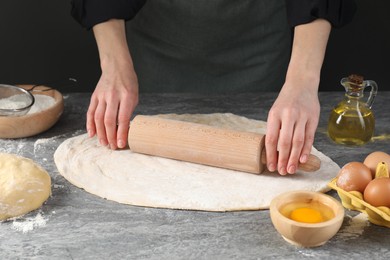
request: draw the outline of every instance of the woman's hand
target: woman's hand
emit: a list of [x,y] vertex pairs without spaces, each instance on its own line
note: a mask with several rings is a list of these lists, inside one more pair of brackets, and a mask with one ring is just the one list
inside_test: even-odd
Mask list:
[[318,89],[322,64],[331,27],[330,23],[323,19],[317,19],[310,23],[297,26],[294,29],[294,37],[291,57],[284,85],[269,113],[267,123],[267,132],[265,141],[267,160],[267,166],[270,171],[278,170],[280,174],[284,175],[288,173],[292,174],[296,172],[298,166],[298,162],[302,163],[306,162],[310,153],[319,119],[320,107],[318,97]]
[[313,89],[308,86],[306,87],[301,87],[297,84],[303,85],[310,85],[314,82],[298,82],[294,84],[286,82],[268,114],[266,140],[267,167],[271,171],[278,170],[281,175],[290,174],[295,173],[298,167],[298,163],[305,163],[310,153],[314,140],[315,132],[319,121],[320,107],[317,91],[311,91],[307,89]]
[[97,135],[100,143],[105,146],[109,145],[111,149],[123,148],[126,146],[130,120],[132,114],[138,103],[138,80],[134,69],[132,59],[127,44],[124,21],[113,19],[93,26],[93,30],[98,47],[102,72],[100,79],[92,95],[87,115],[87,122],[86,127],[90,137]]
[[131,115],[138,103],[138,84],[137,77],[132,67],[128,64],[117,64],[113,63],[106,64],[95,90],[92,95],[87,115],[87,130],[90,137],[92,137],[96,134],[101,144],[105,146],[109,145],[110,149],[124,148],[126,145]]

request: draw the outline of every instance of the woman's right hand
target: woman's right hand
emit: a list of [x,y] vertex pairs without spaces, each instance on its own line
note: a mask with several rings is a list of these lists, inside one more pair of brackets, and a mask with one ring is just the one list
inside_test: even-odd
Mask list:
[[109,145],[112,150],[126,147],[131,115],[138,103],[138,84],[137,77],[132,66],[126,65],[115,64],[107,64],[103,71],[95,90],[92,95],[87,115],[87,130],[90,137],[97,135],[99,141],[101,145],[105,146]]
[[86,127],[90,137],[97,135],[99,142],[106,147],[108,144],[111,149],[123,148],[126,146],[131,115],[138,103],[138,80],[133,65],[132,59],[127,44],[124,21],[115,19],[95,25],[93,29],[98,47],[102,73],[94,92],[93,92],[87,114],[87,120]]

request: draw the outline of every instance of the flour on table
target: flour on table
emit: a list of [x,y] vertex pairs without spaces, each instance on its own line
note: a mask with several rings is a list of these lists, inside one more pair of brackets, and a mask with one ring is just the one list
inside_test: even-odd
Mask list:
[[9,153],[22,154],[26,149],[27,144],[25,140],[21,139],[16,140],[0,139],[0,153]]
[[359,237],[363,234],[364,230],[369,224],[368,218],[366,214],[364,213],[359,213],[359,214],[353,217],[352,216],[346,225],[346,226],[337,233],[337,236],[345,240],[354,239],[358,238]]
[[[265,173],[258,175],[174,160],[134,153],[127,149],[114,151],[100,145],[96,138],[90,138],[85,134],[68,139],[59,146],[54,155],[54,159],[59,171],[69,182],[91,193],[107,199],[126,204],[150,207],[212,211],[227,211],[267,209],[275,196],[285,191],[298,190],[306,190],[324,192],[328,191],[327,183],[336,176],[340,168],[337,164],[313,147],[312,153],[320,158],[322,162],[321,168],[317,172],[309,173],[298,172],[294,175],[281,176],[277,173]],[[169,115],[158,115],[166,118],[189,121],[237,130],[255,132],[263,134],[267,123],[231,114],[187,114],[181,115],[171,114]]]
[[36,216],[32,217],[22,218],[20,218],[13,220],[12,224],[12,228],[23,233],[26,233],[32,231],[34,228],[46,226],[47,220],[39,211]]

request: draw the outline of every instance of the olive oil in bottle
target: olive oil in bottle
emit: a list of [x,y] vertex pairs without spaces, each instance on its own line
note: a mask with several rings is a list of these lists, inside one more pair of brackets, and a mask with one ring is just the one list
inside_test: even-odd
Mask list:
[[[373,135],[375,127],[375,121],[373,113],[371,109],[372,104],[377,92],[377,86],[375,82],[368,80],[364,81],[362,76],[352,75],[347,78],[342,79],[341,83],[345,88],[346,92],[344,100],[334,107],[330,114],[328,124],[328,135],[336,143],[348,145],[362,145],[370,141]],[[362,100],[364,88],[371,85],[371,91],[366,103]]]
[[361,145],[367,143],[371,138],[373,134],[374,130],[375,123],[374,116],[371,110],[367,108],[362,108],[359,112],[355,109],[349,108],[347,104],[341,104],[334,108],[331,112],[329,119],[330,122],[328,127],[328,131],[330,138],[334,140],[336,143],[350,145]]

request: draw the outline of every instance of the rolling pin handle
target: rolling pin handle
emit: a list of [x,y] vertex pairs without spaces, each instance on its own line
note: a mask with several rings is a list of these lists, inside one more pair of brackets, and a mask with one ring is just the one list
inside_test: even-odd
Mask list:
[[[298,164],[298,169],[305,172],[314,172],[320,169],[321,164],[321,160],[316,156],[312,154],[310,154],[306,163],[303,164],[301,163]],[[262,162],[265,166],[265,168],[267,164],[265,147],[264,146],[263,151],[261,154],[261,164]]]

